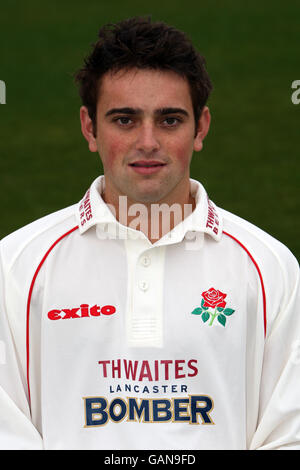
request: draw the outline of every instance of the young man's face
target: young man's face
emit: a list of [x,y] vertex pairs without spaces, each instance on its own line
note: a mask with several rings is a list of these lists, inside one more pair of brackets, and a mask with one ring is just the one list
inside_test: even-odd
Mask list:
[[85,107],[81,108],[82,131],[89,144],[89,149],[94,152],[98,151],[103,163],[105,179],[105,194],[106,202],[115,203],[119,195],[126,195],[130,202],[151,203],[166,203],[182,202],[189,190],[189,170],[192,152],[202,150],[202,142],[208,131],[210,119],[208,108],[204,108],[195,136],[195,122],[189,86],[187,80],[170,71],[142,70],[133,69],[128,71],[123,70],[115,74],[108,73],[102,78],[97,108],[96,138],[92,133],[92,124]]

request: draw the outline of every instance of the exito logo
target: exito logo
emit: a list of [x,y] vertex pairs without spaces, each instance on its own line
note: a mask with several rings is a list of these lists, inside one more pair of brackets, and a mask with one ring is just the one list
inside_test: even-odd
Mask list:
[[0,80],[0,104],[6,104],[6,85],[4,81]]

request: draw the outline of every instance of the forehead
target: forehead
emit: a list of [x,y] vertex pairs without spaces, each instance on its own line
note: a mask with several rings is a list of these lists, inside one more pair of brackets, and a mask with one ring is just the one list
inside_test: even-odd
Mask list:
[[130,107],[139,108],[145,110],[152,110],[164,107],[180,107],[192,112],[192,102],[188,80],[174,72],[148,69],[131,69],[114,72],[108,72],[102,77],[99,90],[98,103],[98,110],[105,112],[108,108],[115,107]]

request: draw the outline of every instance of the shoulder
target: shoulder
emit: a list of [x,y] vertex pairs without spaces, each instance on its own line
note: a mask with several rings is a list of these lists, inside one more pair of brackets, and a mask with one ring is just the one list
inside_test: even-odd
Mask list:
[[222,237],[228,249],[229,245],[233,251],[237,263],[240,255],[247,253],[249,261],[249,265],[256,271],[266,299],[269,327],[273,322],[279,313],[289,302],[291,298],[295,296],[299,288],[299,263],[288,247],[266,232],[258,227],[242,218],[222,209],[219,209],[223,219],[223,230]]
[[19,260],[25,258],[34,260],[39,258],[41,253],[45,251],[55,240],[63,235],[77,226],[75,212],[77,204],[73,205],[50,214],[39,219],[17,230],[4,238],[0,242],[0,253],[3,264],[8,270]]
[[297,269],[299,268],[298,261],[286,245],[262,229],[244,219],[225,210],[218,208],[223,218],[223,234],[228,237],[229,237],[243,248],[252,251],[253,256],[257,256],[260,260],[267,259],[269,260],[274,259],[280,264],[289,264],[294,265]]

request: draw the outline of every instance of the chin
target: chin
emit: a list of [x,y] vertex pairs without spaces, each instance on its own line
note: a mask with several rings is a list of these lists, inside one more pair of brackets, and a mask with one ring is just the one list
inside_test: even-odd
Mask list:
[[157,203],[162,199],[161,196],[150,194],[136,194],[138,195],[133,195],[132,200],[133,200],[137,203],[146,204]]
[[165,196],[166,194],[161,189],[155,189],[152,183],[152,187],[138,189],[136,186],[133,191],[128,192],[128,196],[131,200],[136,202],[137,203],[149,204],[152,203],[157,203],[162,200]]

